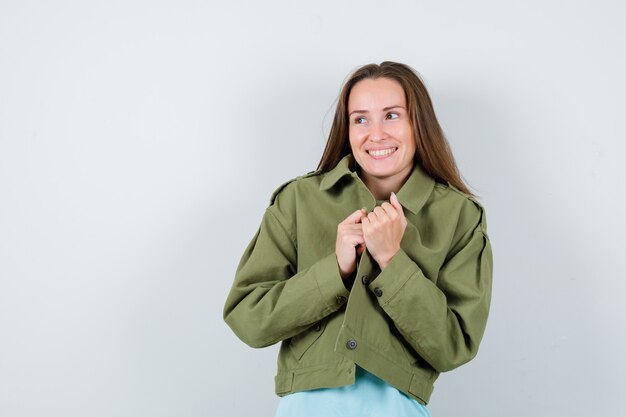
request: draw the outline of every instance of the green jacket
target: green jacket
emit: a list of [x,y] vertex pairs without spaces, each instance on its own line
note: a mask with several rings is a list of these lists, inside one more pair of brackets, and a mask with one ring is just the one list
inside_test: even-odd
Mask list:
[[457,368],[474,358],[485,330],[490,305],[492,282],[492,256],[484,209],[478,202],[449,184],[438,183],[417,164],[397,195],[408,221],[399,249],[383,272],[366,249],[357,260],[357,269],[351,281],[345,282],[341,279],[335,253],[337,225],[351,213],[364,206],[370,211],[379,204],[352,167],[356,166],[352,154],[348,154],[329,172],[314,171],[288,181],[275,189],[258,229],[242,255],[223,310],[223,318],[238,337],[251,347],[259,348],[281,342],[275,379],[275,391],[278,396],[309,389],[350,385],[355,382],[355,363],[359,365],[423,404],[427,405],[439,373]]

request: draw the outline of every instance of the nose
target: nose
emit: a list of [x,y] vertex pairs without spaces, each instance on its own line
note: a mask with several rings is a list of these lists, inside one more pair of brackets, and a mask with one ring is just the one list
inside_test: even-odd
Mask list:
[[384,125],[382,121],[374,121],[371,128],[370,135],[371,140],[376,141],[380,141],[380,140],[385,138],[386,136]]

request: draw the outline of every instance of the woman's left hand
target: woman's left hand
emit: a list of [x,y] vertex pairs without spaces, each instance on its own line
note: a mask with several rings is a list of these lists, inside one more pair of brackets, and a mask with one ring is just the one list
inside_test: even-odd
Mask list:
[[361,219],[362,226],[366,248],[379,265],[382,271],[400,248],[400,243],[407,225],[407,221],[404,215],[403,209],[396,196],[392,194],[389,202],[384,202],[381,206],[377,207],[365,217]]

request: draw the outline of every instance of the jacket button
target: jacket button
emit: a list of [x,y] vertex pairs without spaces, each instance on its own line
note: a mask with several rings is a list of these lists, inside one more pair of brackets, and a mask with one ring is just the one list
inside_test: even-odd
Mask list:
[[336,299],[338,304],[342,304],[346,301],[346,297],[342,296],[337,296]]
[[374,290],[374,292],[377,297],[381,297],[383,294],[383,292],[381,288],[377,287]]
[[312,328],[313,330],[317,332],[321,330],[321,324],[322,323],[318,322],[317,323],[316,322]]
[[368,276],[367,275],[363,275],[361,280],[364,285],[369,285],[370,281]]
[[352,339],[348,341],[346,345],[348,349],[352,350],[356,348],[357,347],[357,343],[356,340]]

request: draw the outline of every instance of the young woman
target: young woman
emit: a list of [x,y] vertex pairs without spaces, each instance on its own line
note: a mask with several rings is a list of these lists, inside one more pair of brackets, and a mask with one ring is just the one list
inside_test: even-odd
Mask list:
[[492,256],[484,209],[460,178],[450,147],[437,121],[429,95],[417,72],[407,65],[390,61],[362,66],[352,74],[342,89],[325,151],[316,170],[287,181],[273,192],[259,227],[242,256],[223,310],[225,321],[242,341],[253,347],[262,347],[281,342],[275,379],[275,393],[281,397],[276,416],[430,416],[427,405],[439,374],[459,367],[475,357],[486,326],[492,289]]

